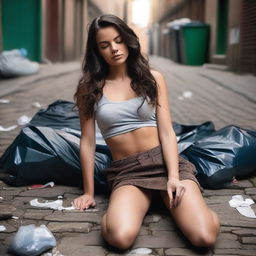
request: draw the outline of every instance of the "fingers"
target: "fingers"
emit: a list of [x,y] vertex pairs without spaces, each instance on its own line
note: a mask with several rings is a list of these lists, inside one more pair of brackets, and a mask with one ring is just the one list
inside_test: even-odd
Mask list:
[[185,191],[185,187],[183,186],[178,186],[176,190],[176,194],[174,199],[174,203],[173,206],[176,207],[177,207],[181,200],[183,195],[184,195]]
[[96,204],[94,200],[94,199],[86,197],[87,196],[83,196],[76,198],[73,202],[73,206],[77,209],[81,210],[88,209],[90,206],[95,207],[96,205]]
[[171,209],[173,206],[173,193],[171,190],[170,193],[168,189],[169,200],[170,206]]

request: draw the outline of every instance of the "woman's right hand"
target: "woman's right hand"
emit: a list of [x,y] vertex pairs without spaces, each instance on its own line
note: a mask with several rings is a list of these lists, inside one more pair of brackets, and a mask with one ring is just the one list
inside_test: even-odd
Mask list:
[[85,194],[81,196],[75,199],[74,199],[73,203],[72,203],[75,208],[81,210],[88,209],[90,207],[95,207],[96,205],[95,199],[93,198],[94,197],[88,194]]

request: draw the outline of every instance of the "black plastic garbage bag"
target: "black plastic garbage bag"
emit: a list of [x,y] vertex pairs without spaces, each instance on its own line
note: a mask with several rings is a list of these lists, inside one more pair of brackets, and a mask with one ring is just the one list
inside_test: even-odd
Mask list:
[[[9,175],[2,175],[2,179],[8,183],[17,186],[21,186],[35,184],[42,184],[50,181],[54,181],[57,184],[76,186],[82,187],[82,175],[80,166],[79,149],[80,136],[69,133],[62,130],[53,129],[48,127],[40,127],[30,126],[22,129],[21,133],[17,136],[15,140],[4,153],[0,160],[0,164],[1,172]],[[106,182],[101,170],[108,166],[111,160],[111,159],[106,153],[108,152],[105,145],[99,145],[98,150],[102,152],[96,152],[95,157],[95,189],[106,189]]]
[[197,171],[197,177],[202,187],[215,189],[224,187],[230,185],[234,177],[242,178],[256,171],[256,131],[252,131],[239,128],[239,127],[230,125],[219,130],[197,141],[183,153],[196,167]]
[[215,132],[214,124],[212,122],[208,121],[208,122],[203,123],[200,125],[182,125],[174,122],[173,125],[174,130],[177,138],[178,146],[178,152],[181,153],[192,145],[198,140],[207,136],[208,136],[214,132]]
[[63,100],[56,100],[56,101],[49,105],[46,109],[42,109],[37,112],[31,120],[29,124],[29,125],[36,126],[50,127],[56,129],[63,129],[63,127],[68,128],[69,128],[80,131],[80,123],[79,119],[78,112],[73,109],[74,107],[74,103],[72,102],[67,101]]

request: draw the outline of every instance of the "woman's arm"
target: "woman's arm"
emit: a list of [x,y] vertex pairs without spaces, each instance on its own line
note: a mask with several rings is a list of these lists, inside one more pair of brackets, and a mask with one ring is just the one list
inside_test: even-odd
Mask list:
[[95,152],[96,143],[95,136],[95,119],[93,118],[87,119],[80,113],[81,136],[80,143],[80,159],[82,171],[84,195],[79,197],[74,200],[74,206],[79,209],[83,210],[91,206],[95,206],[96,204],[94,198],[94,174]]
[[[179,203],[182,196],[185,190],[183,184],[179,180],[179,166],[178,149],[176,135],[173,129],[172,125],[172,121],[169,103],[169,96],[167,86],[164,77],[158,71],[153,71],[152,74],[153,74],[158,85],[158,102],[160,106],[157,106],[157,120],[159,136],[160,141],[162,146],[163,154],[164,159],[167,167],[168,173],[168,178],[167,189],[171,204],[175,206]],[[175,192],[175,198],[173,201],[173,192]]]

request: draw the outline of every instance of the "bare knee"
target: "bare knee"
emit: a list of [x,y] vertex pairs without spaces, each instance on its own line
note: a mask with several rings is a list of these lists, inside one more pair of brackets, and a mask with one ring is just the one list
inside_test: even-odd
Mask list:
[[137,232],[127,227],[117,227],[119,228],[108,227],[106,221],[105,216],[104,214],[102,221],[102,234],[106,241],[111,245],[119,249],[120,249],[124,250],[129,248],[133,243],[136,238]]
[[212,247],[216,242],[220,227],[219,220],[217,216],[213,211],[213,220],[212,224],[200,229],[197,232],[196,231],[192,237],[191,241],[195,246],[202,247]]
[[211,247],[215,244],[217,237],[215,233],[211,232],[197,232],[199,233],[192,235],[194,236],[190,239],[192,243],[192,244],[198,247]]

